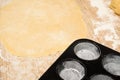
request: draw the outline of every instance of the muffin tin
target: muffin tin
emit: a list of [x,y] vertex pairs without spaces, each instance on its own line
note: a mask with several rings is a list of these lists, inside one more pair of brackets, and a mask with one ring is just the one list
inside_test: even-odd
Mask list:
[[120,80],[120,53],[102,45],[94,41],[87,39],[79,39],[72,43],[63,53],[54,63],[41,77],[39,80]]

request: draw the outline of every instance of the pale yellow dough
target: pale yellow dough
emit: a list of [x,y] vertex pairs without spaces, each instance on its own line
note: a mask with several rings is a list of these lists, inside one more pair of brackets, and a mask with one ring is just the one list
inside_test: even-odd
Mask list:
[[57,53],[57,51],[63,51],[75,40],[87,36],[87,29],[81,15],[80,7],[77,3],[76,0],[10,0],[12,1],[5,5],[0,8],[0,41],[3,45],[6,50],[10,53],[17,56],[28,57],[35,57],[48,56],[48,55]]
[[116,14],[120,15],[120,0],[112,0],[110,7],[113,9]]

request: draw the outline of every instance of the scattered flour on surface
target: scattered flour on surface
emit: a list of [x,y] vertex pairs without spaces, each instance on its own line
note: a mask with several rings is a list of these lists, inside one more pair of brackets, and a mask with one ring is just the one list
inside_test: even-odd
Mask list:
[[0,45],[0,64],[1,62],[2,66],[0,66],[0,76],[1,74],[0,80],[27,80],[29,78],[31,80],[38,80],[41,74],[42,75],[45,71],[50,65],[51,63],[52,65],[52,61],[56,61],[55,60],[59,55],[59,54],[63,52],[59,52],[55,54],[57,55],[52,55],[48,58],[49,57],[34,58],[29,58],[29,57],[27,58],[14,56],[6,52],[6,49],[5,52],[1,44]]
[[0,0],[0,7],[2,7],[10,3],[12,0]]
[[119,24],[120,27],[120,24],[117,22],[120,22],[120,18],[116,15],[114,13],[109,7],[109,5],[111,1],[112,0],[91,0],[90,2],[92,7],[93,7],[97,8],[97,12],[96,15],[97,13],[97,18],[101,19],[101,21],[97,20],[92,20],[93,25],[95,25],[94,33],[94,37],[98,37],[100,33],[104,32],[102,31],[107,31],[107,33],[105,33],[103,38],[105,39],[103,40],[110,41],[112,42],[112,48],[114,49],[118,48],[119,45],[120,47],[120,39],[115,30],[116,26],[117,28]]

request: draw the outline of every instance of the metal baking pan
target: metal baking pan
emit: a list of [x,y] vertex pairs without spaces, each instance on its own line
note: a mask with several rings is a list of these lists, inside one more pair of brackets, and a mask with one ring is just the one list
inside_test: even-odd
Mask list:
[[120,80],[120,53],[102,45],[94,41],[87,39],[79,39],[72,43],[63,53],[53,64],[41,77],[39,80]]

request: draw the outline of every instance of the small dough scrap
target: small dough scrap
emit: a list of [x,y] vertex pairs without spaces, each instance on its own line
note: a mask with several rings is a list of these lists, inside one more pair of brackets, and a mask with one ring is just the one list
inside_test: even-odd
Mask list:
[[28,57],[34,57],[49,56],[49,55],[57,53],[59,51],[64,51],[74,40],[88,36],[87,35],[87,29],[83,20],[81,14],[80,6],[78,4],[76,0],[23,0],[25,1],[17,0],[10,0],[12,1],[8,4],[7,4],[0,8],[0,41],[4,46],[8,52],[12,54],[17,56]]
[[120,15],[120,0],[112,0],[111,3],[110,8],[113,9],[116,14]]

